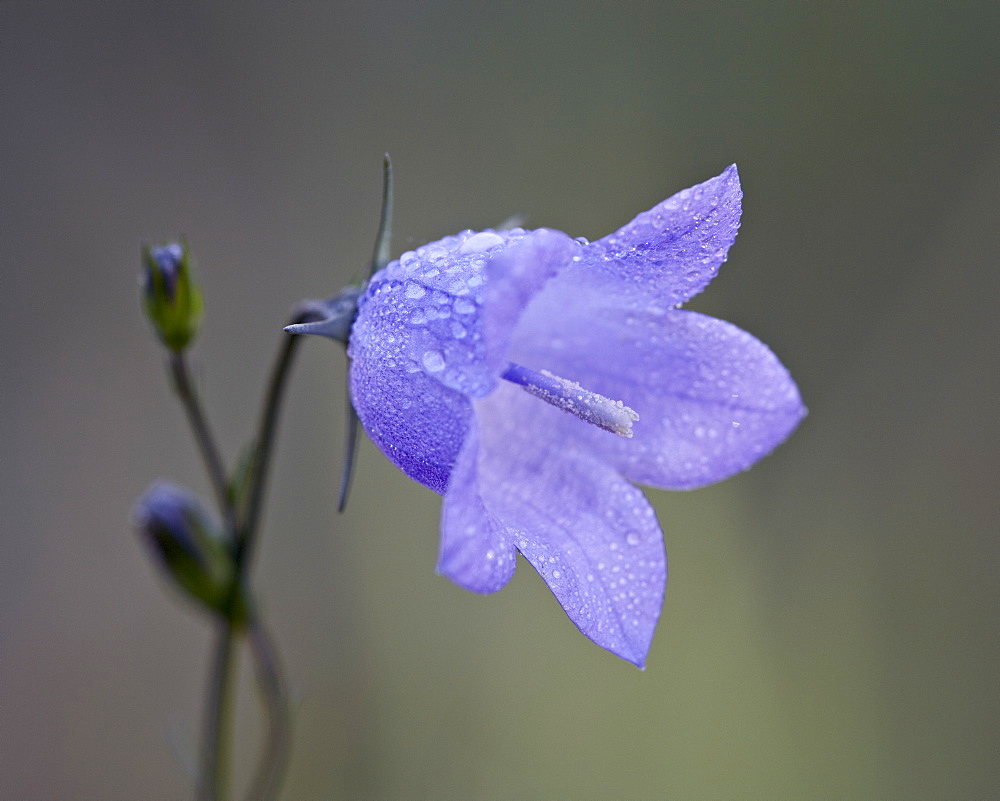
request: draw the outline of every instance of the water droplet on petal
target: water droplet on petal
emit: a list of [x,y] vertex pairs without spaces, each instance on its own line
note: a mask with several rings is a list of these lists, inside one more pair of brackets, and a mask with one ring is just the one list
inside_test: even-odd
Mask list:
[[440,372],[445,366],[445,361],[443,355],[438,351],[434,350],[430,350],[423,353],[422,361],[425,368],[430,372]]
[[630,531],[626,536],[626,541],[630,546],[634,546],[638,545],[640,541],[640,537],[636,531]]
[[459,254],[481,253],[503,243],[504,239],[500,236],[491,232],[482,232],[474,235],[465,240],[458,250]]
[[414,299],[421,298],[426,292],[425,288],[419,284],[414,282],[407,282],[404,292],[407,298]]

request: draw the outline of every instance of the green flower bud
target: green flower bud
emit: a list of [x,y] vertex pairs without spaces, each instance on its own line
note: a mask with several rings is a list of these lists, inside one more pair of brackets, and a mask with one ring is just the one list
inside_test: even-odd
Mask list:
[[142,296],[144,309],[158,336],[165,346],[174,351],[180,351],[187,347],[196,334],[202,311],[201,292],[190,277],[189,254],[186,245],[175,242],[151,248],[145,246],[142,251],[143,263]]
[[231,549],[208,519],[196,497],[187,490],[165,482],[157,482],[137,502],[133,512],[134,524],[163,571],[185,595],[215,611],[241,620],[247,606],[240,596],[235,609],[230,608],[232,586],[235,570]]

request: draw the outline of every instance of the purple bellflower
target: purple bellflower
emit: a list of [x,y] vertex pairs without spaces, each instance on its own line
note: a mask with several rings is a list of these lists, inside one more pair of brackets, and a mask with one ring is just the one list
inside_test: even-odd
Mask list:
[[352,401],[369,438],[407,475],[444,496],[438,571],[469,591],[491,594],[511,579],[519,552],[535,567],[573,622],[595,643],[642,668],[666,591],[666,558],[662,533],[651,505],[632,482],[676,490],[703,487],[748,468],[783,441],[806,413],[795,384],[778,359],[760,341],[729,323],[679,308],[713,279],[735,238],[740,220],[742,194],[735,164],[717,177],[669,198],[607,237],[591,242],[548,229],[466,231],[408,252],[374,275],[360,301],[349,344]]

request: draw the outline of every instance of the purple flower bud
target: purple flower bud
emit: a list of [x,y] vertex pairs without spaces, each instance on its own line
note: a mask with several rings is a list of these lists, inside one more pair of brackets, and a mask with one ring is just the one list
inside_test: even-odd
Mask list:
[[150,487],[133,508],[133,522],[165,574],[188,596],[216,611],[226,612],[234,569],[231,553],[209,520],[196,497],[187,490],[165,482],[158,482]]
[[150,249],[144,273],[144,290],[148,297],[154,295],[154,274],[159,273],[163,282],[165,296],[170,302],[174,301],[178,276],[182,268],[184,253],[183,246],[176,242]]

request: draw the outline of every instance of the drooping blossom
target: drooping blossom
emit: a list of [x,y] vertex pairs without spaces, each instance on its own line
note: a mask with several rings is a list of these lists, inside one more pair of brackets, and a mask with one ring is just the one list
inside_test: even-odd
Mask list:
[[231,552],[195,495],[188,490],[167,482],[156,482],[139,498],[133,510],[133,521],[137,530],[165,574],[189,597],[216,611],[223,611],[230,592],[234,566]]
[[710,282],[725,259],[739,227],[742,194],[735,164],[717,177],[669,198],[612,234],[592,242],[549,229],[465,231],[406,253],[373,277],[360,301],[349,345],[352,401],[371,440],[407,475],[444,496],[438,571],[462,587],[482,594],[497,591],[511,579],[519,552],[536,568],[572,621],[594,642],[642,668],[665,595],[666,559],[662,533],[652,508],[635,483],[666,489],[692,489],[719,481],[751,466],[786,438],[805,414],[795,383],[767,346],[732,324],[679,308]]

